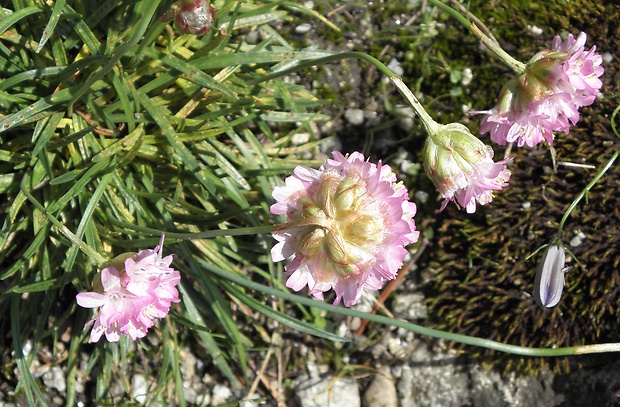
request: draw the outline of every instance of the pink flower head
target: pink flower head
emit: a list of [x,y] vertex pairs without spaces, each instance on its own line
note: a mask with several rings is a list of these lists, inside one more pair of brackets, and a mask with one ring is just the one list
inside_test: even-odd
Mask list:
[[554,131],[568,133],[571,125],[576,124],[579,118],[579,108],[593,103],[603,83],[599,78],[603,73],[602,57],[595,52],[596,46],[585,51],[586,34],[582,32],[576,40],[571,33],[563,43],[559,35],[554,38],[551,49],[541,51],[530,60],[521,74],[507,82],[500,93],[496,107],[487,111],[479,112],[487,115],[482,121],[480,130],[482,134],[490,132],[491,140],[501,145],[511,142],[516,142],[518,146],[533,147],[544,140],[552,144]]
[[119,340],[121,334],[127,335],[133,340],[144,337],[156,318],[163,318],[168,314],[172,302],[180,302],[176,286],[180,281],[180,272],[170,267],[172,255],[162,258],[164,236],[163,233],[159,245],[153,250],[143,250],[137,253],[126,253],[116,257],[100,272],[100,280],[95,281],[96,291],[77,294],[77,304],[86,308],[99,308],[97,315],[87,325],[93,323],[90,339],[96,343],[105,332],[107,341],[114,342]]
[[290,177],[286,178],[284,186],[275,187],[273,193],[276,203],[271,206],[271,214],[286,215],[288,223],[272,234],[278,242],[271,251],[273,261],[292,260],[284,267],[289,278],[285,284],[296,292],[308,285],[309,293],[318,299],[323,300],[323,293],[332,289],[336,292],[335,306],[342,300],[347,308],[357,303],[364,289],[379,290],[385,281],[394,279],[407,253],[405,246],[418,240],[419,233],[416,229],[413,217],[416,212],[416,205],[409,201],[407,189],[399,182],[389,166],[367,162],[361,153],[356,152],[346,157],[338,152],[333,152],[333,159],[329,159],[317,170],[303,166],[297,166]]
[[507,185],[511,174],[505,165],[511,160],[493,161],[493,150],[469,132],[465,126],[459,123],[452,123],[447,125],[441,125],[436,133],[429,135],[425,143],[423,153],[425,171],[445,199],[442,204],[440,210],[444,209],[450,201],[455,202],[469,213],[475,212],[477,204],[484,205],[492,201],[494,190],[500,190]]
[[215,9],[205,0],[180,0],[172,5],[171,10],[164,14],[160,21],[165,22],[173,20],[175,28],[184,34],[204,35],[209,31],[215,19]]

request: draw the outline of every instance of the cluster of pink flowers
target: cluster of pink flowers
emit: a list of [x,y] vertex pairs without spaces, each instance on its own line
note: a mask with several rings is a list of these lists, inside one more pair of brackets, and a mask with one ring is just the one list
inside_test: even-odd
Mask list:
[[603,83],[599,78],[604,72],[601,55],[595,53],[595,45],[589,50],[585,50],[586,34],[582,32],[576,39],[570,34],[564,42],[558,35],[554,38],[551,49],[541,51],[528,62],[523,73],[512,79],[502,88],[496,107],[486,112],[487,116],[481,122],[481,133],[489,132],[492,141],[504,146],[508,142],[516,142],[519,147],[525,145],[532,147],[545,140],[551,144],[553,140],[553,133],[557,131],[568,133],[571,124],[576,124],[579,118],[579,108],[593,103]]
[[271,251],[273,261],[292,260],[285,267],[288,278],[286,285],[297,292],[307,286],[311,295],[322,300],[326,291],[333,289],[336,295],[334,305],[343,301],[345,306],[353,306],[359,299],[364,289],[377,290],[383,286],[384,281],[394,279],[407,253],[405,246],[418,240],[419,233],[416,229],[413,217],[416,212],[416,205],[409,201],[408,191],[401,182],[397,182],[396,176],[388,165],[374,164],[366,161],[361,153],[356,152],[346,157],[338,152],[333,152],[333,159],[329,159],[317,170],[303,166],[295,167],[293,175],[285,179],[285,185],[274,188],[273,195],[277,202],[270,207],[272,214],[286,215],[288,223],[272,234],[278,242]]
[[451,123],[446,125],[439,125],[438,129],[427,137],[423,152],[425,170],[444,198],[440,210],[444,209],[451,200],[460,206],[466,208],[467,213],[475,212],[477,204],[484,205],[492,201],[493,192],[507,186],[511,173],[505,166],[510,160],[493,161],[493,150],[470,132],[467,127],[459,123]]
[[148,329],[154,325],[154,319],[165,317],[168,313],[172,302],[180,302],[176,286],[180,281],[180,272],[170,267],[172,255],[162,258],[164,236],[162,235],[160,243],[154,250],[142,250],[137,253],[126,253],[115,258],[100,272],[100,281],[95,281],[95,292],[79,293],[76,298],[78,305],[87,308],[100,308],[97,314],[88,324],[93,324],[90,338],[92,342],[97,342],[105,332],[107,341],[114,342],[119,341],[121,333],[134,339],[145,337]]

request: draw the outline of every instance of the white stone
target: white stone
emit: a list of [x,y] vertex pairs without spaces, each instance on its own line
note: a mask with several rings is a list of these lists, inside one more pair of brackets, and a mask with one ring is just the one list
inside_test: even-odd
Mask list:
[[312,26],[306,22],[295,27],[295,33],[298,34],[306,34],[312,30]]
[[148,390],[147,381],[144,375],[139,374],[135,374],[131,381],[131,394],[134,399],[139,403],[143,405],[146,403],[147,399]]
[[344,115],[346,120],[351,124],[356,126],[364,123],[364,111],[358,108],[350,108],[345,111]]

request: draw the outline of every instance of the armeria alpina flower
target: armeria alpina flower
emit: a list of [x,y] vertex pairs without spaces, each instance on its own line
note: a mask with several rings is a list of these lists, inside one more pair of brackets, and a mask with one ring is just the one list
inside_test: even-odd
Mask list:
[[593,103],[603,83],[599,78],[604,72],[601,55],[595,53],[595,45],[589,50],[585,50],[586,34],[582,32],[576,39],[570,34],[564,42],[558,35],[554,38],[551,49],[544,50],[535,55],[525,66],[523,71],[507,82],[500,92],[496,106],[489,111],[479,112],[487,115],[481,122],[481,133],[489,132],[492,141],[504,146],[508,142],[516,142],[519,147],[525,145],[532,147],[545,140],[552,144],[554,131],[568,133],[571,125],[576,124],[579,118],[579,108]]
[[551,243],[545,251],[542,259],[537,268],[534,285],[534,291],[533,295],[536,302],[539,306],[549,308],[556,306],[559,302],[561,298],[564,286],[565,262],[565,247],[559,243]]
[[500,190],[507,185],[511,172],[505,167],[509,159],[493,162],[493,149],[486,145],[476,137],[463,125],[459,123],[453,123],[446,125],[440,125],[434,134],[429,134],[424,145],[423,154],[425,171],[445,199],[442,203],[440,210],[444,209],[451,200],[464,208],[469,213],[475,212],[477,204],[484,205],[492,201],[494,190]]
[[133,340],[144,337],[156,318],[164,318],[168,313],[172,303],[180,301],[176,287],[180,281],[180,272],[170,267],[172,255],[162,257],[164,235],[162,235],[159,245],[153,250],[148,249],[135,253],[127,253],[117,256],[103,269],[95,282],[95,292],[78,293],[76,298],[78,305],[87,308],[99,308],[97,315],[87,325],[93,323],[90,339],[96,343],[105,332],[107,341],[114,342],[119,340],[121,334],[127,335]]
[[161,19],[162,22],[167,22],[172,20],[176,29],[184,34],[204,35],[209,31],[215,19],[215,9],[205,0],[180,0],[173,4],[171,8]]
[[288,223],[272,234],[278,242],[271,251],[273,261],[292,260],[285,267],[288,278],[286,285],[297,292],[308,285],[309,293],[318,299],[323,300],[325,292],[334,289],[336,296],[334,305],[343,301],[346,307],[354,305],[359,299],[364,289],[379,290],[385,281],[394,279],[407,253],[405,246],[417,241],[419,234],[416,230],[413,218],[416,212],[416,205],[409,201],[408,192],[388,165],[374,164],[366,161],[361,153],[356,152],[346,157],[338,152],[333,152],[333,159],[329,159],[317,170],[303,166],[295,167],[293,175],[285,179],[285,186],[275,187],[273,193],[276,203],[270,207],[272,214],[286,215]]

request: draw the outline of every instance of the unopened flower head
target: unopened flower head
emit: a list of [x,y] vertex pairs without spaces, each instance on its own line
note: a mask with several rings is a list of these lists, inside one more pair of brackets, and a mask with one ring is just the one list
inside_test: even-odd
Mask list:
[[519,147],[525,145],[532,147],[545,140],[551,144],[554,138],[553,133],[558,131],[568,133],[571,125],[576,124],[579,118],[579,108],[593,103],[603,83],[599,78],[604,72],[601,55],[595,53],[596,47],[585,50],[586,34],[582,32],[576,39],[570,34],[564,42],[558,35],[554,38],[551,48],[540,52],[531,59],[520,74],[506,83],[502,89],[496,105],[493,109],[483,112],[487,115],[481,122],[481,133],[489,132],[493,142],[503,145],[509,142],[516,142]]
[[215,9],[205,0],[180,0],[172,5],[171,10],[166,13],[161,19],[164,23],[173,20],[175,28],[184,34],[204,35],[209,31],[215,19]]
[[137,253],[125,253],[111,260],[96,278],[93,292],[79,293],[76,298],[78,305],[87,308],[100,308],[95,318],[86,324],[94,324],[90,336],[91,342],[97,342],[104,333],[108,341],[115,342],[119,340],[121,334],[127,335],[133,340],[144,337],[150,327],[154,326],[154,319],[166,317],[173,302],[180,302],[176,286],[180,281],[180,272],[170,267],[172,255],[162,257],[164,235],[154,250],[142,250]]
[[538,266],[535,278],[534,289],[534,298],[537,304],[542,307],[549,308],[556,306],[559,302],[561,298],[564,286],[565,262],[565,247],[560,243],[552,243],[546,248],[541,261]]
[[469,213],[475,212],[477,204],[484,205],[492,201],[493,191],[500,190],[507,185],[511,174],[505,165],[511,160],[493,161],[493,150],[476,137],[463,125],[459,123],[453,123],[446,125],[441,125],[435,133],[428,136],[425,143],[423,153],[425,171],[445,199],[440,210],[444,209],[450,201],[455,202]]
[[295,167],[293,175],[285,179],[285,186],[277,186],[272,193],[277,202],[270,207],[272,214],[286,215],[288,223],[272,234],[278,242],[271,251],[273,261],[292,260],[285,267],[288,278],[286,285],[297,292],[307,286],[311,295],[322,300],[326,291],[333,289],[336,294],[335,305],[343,301],[345,306],[353,306],[359,299],[364,289],[377,290],[381,288],[384,281],[394,279],[407,253],[405,246],[419,240],[413,217],[416,212],[416,205],[409,201],[407,189],[399,182],[389,166],[367,162],[361,153],[356,152],[346,157],[338,152],[333,152],[333,159],[329,159],[317,170],[303,166]]

